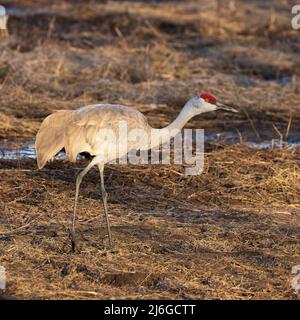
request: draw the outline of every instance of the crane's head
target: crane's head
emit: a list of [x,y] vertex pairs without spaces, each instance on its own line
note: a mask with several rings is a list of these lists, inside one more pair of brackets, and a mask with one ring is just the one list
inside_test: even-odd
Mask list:
[[212,111],[217,110],[224,110],[232,112],[238,112],[237,110],[231,107],[226,105],[219,102],[217,102],[217,98],[213,95],[207,92],[204,92],[199,96],[191,99],[190,102],[193,108],[193,110],[196,114],[200,114],[200,113]]

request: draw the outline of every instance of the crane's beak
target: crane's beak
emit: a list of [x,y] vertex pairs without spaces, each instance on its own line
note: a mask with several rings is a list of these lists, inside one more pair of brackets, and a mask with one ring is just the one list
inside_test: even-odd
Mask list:
[[228,111],[233,112],[237,112],[239,111],[231,107],[221,103],[217,102],[216,103],[217,109],[225,110]]

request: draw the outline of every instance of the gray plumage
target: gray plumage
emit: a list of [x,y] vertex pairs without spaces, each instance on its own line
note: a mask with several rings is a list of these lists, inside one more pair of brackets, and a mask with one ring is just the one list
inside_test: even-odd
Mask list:
[[[107,195],[104,184],[104,166],[107,162],[121,157],[133,149],[150,149],[149,136],[154,137],[163,137],[161,140],[153,139],[159,143],[163,143],[179,132],[187,122],[194,116],[202,113],[220,109],[237,112],[232,108],[216,102],[216,98],[211,95],[206,93],[198,97],[194,97],[187,102],[176,119],[164,129],[154,129],[149,126],[148,122],[144,115],[138,111],[128,107],[120,105],[104,104],[91,105],[74,110],[64,110],[58,111],[48,116],[42,123],[36,137],[36,150],[38,169],[43,168],[47,162],[51,160],[63,147],[71,162],[76,161],[78,153],[85,152],[89,153],[94,157],[84,170],[77,175],[76,182],[76,189],[71,236],[73,251],[75,248],[75,226],[79,189],[82,179],[93,166],[97,165],[100,173],[102,196],[110,246],[112,246],[112,239],[107,207]],[[120,151],[116,148],[116,144],[121,141],[124,137],[119,136],[119,128],[120,121],[126,122],[128,132],[134,129],[142,129],[145,133],[141,139],[133,141],[130,140],[126,141],[125,148]],[[101,133],[106,129],[111,130],[112,136],[117,137],[117,141],[113,142],[106,140]],[[167,130],[170,134],[165,134]]]
[[[102,143],[97,139],[97,135],[101,129],[108,128],[114,131],[118,136],[119,121],[127,121],[128,131],[136,128],[146,130],[150,130],[147,120],[143,114],[131,108],[120,105],[98,104],[100,105],[92,105],[80,108],[76,110],[60,110],[50,115],[43,121],[36,137],[36,148],[38,168],[43,168],[47,162],[51,160],[61,149],[65,148],[65,151],[70,161],[75,163],[78,153],[85,152],[95,155],[101,153],[101,147]],[[127,152],[132,148],[132,144],[129,143]],[[117,158],[120,156],[117,152]]]

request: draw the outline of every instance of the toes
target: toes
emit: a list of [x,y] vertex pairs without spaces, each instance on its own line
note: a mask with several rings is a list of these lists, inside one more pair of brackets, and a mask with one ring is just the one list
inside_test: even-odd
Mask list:
[[69,235],[71,242],[72,252],[74,253],[76,250],[76,240],[75,233],[72,231],[70,231],[70,235]]

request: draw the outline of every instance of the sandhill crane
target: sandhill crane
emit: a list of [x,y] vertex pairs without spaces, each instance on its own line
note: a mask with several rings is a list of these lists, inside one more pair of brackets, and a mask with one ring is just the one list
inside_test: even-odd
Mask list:
[[167,130],[171,133],[168,138],[176,135],[191,118],[202,113],[221,109],[234,112],[238,111],[218,102],[215,96],[206,92],[202,94],[189,100],[184,106],[175,120],[165,128],[161,129],[154,129],[149,125],[145,116],[140,112],[131,108],[122,105],[104,104],[99,104],[82,107],[76,110],[63,110],[55,112],[44,119],[37,134],[35,143],[38,168],[43,168],[47,162],[53,158],[63,147],[70,161],[75,162],[78,154],[82,152],[87,152],[94,157],[84,170],[77,175],[76,182],[76,188],[71,236],[73,250],[75,247],[75,222],[76,218],[79,189],[82,179],[93,166],[97,165],[100,173],[102,197],[109,241],[109,245],[112,246],[112,239],[108,214],[107,203],[107,194],[104,184],[104,165],[115,158],[120,158],[125,155],[133,149],[149,149],[148,138],[135,142],[127,142],[125,149],[116,153],[111,150],[115,147],[100,134],[101,129],[108,129],[114,132],[118,131],[120,121],[125,121],[129,129],[142,129],[146,133],[150,131],[160,136],[162,130]]
[[6,11],[4,6],[0,5],[0,38],[4,38],[8,36],[7,26],[8,16],[6,15]]

